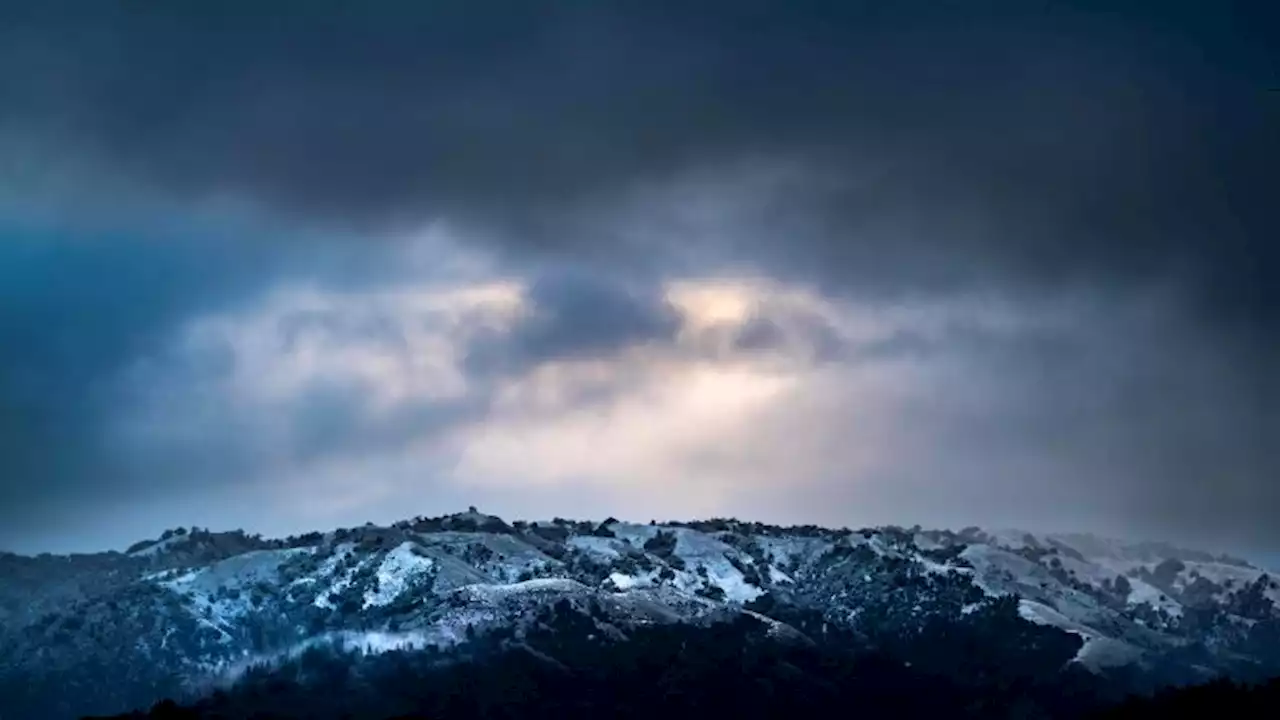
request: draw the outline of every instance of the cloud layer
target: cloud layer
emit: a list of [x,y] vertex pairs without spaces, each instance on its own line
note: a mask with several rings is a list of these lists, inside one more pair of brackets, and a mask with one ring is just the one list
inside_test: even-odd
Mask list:
[[658,2],[324,4],[168,3],[162,8],[41,6],[0,9],[0,545],[31,549],[118,544],[177,522],[289,529],[485,504],[513,515],[752,515],[790,521],[1058,525],[1275,551],[1280,409],[1276,223],[1270,195],[1280,150],[1268,10],[1235,2],[1193,11],[1135,2],[1121,10],[1092,3]]

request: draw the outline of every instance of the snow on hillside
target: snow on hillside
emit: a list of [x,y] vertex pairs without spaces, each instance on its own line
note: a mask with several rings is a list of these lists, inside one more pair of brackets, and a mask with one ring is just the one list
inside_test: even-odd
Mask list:
[[[741,564],[755,563],[752,559],[725,543],[707,534],[679,527],[675,533],[677,541],[674,553],[684,561],[687,567],[694,570],[693,577],[687,572],[677,575],[676,586],[682,589],[694,590],[706,583],[720,589],[728,601],[739,603],[745,603],[763,594],[763,589],[746,583],[743,573],[729,561],[731,556]],[[705,575],[705,580],[700,579],[699,575]]]
[[1181,617],[1183,610],[1182,605],[1157,588],[1139,579],[1129,579],[1130,591],[1126,599],[1130,605],[1136,605],[1147,604],[1174,617]]
[[590,591],[585,585],[572,579],[560,578],[541,578],[526,581],[506,584],[477,584],[468,586],[457,591],[471,599],[486,602],[499,602],[522,596],[540,595],[579,594]]
[[665,527],[624,522],[614,522],[607,527],[614,535],[616,539],[623,541],[635,548],[642,548],[646,542],[652,539],[660,532],[664,531]]
[[1086,640],[1101,637],[1100,633],[1072,619],[1045,603],[1023,599],[1019,601],[1019,614],[1025,619],[1040,624],[1054,626],[1080,636]]
[[622,556],[619,546],[622,541],[613,538],[590,536],[575,536],[566,541],[569,546],[605,560],[616,560]]
[[[356,574],[369,562],[369,558],[360,558],[355,554],[354,549],[345,548],[343,552],[334,554],[333,564],[325,567],[329,572],[321,575],[332,579],[327,588],[316,596],[313,602],[315,607],[332,610],[335,606],[333,599],[350,587]],[[343,570],[339,571],[340,566],[348,558],[355,558],[355,563]]]
[[407,540],[386,554],[376,572],[376,588],[365,592],[363,607],[378,606],[385,606],[394,600],[417,580],[433,570],[436,566],[433,560],[414,552],[415,544]]
[[831,548],[831,541],[824,538],[798,536],[794,537],[784,537],[767,536],[758,538],[757,542],[761,545],[770,561],[773,565],[781,568],[802,559],[816,557]]
[[617,572],[610,573],[608,580],[616,588],[623,591],[634,589],[651,587],[658,582],[658,571],[654,570],[650,570],[633,575]]
[[[442,575],[445,581],[456,587],[473,582],[516,582],[525,574],[537,574],[555,566],[557,562],[529,544],[507,535],[488,532],[469,532],[446,531],[417,534],[416,541],[430,551],[430,556],[441,563]],[[444,556],[452,557],[459,562],[448,562]]]
[[231,639],[228,629],[254,610],[250,601],[250,588],[256,584],[271,586],[279,583],[279,567],[291,557],[310,550],[300,548],[283,550],[252,551],[180,573],[170,572],[168,580],[160,580],[158,584],[183,598],[200,623],[218,632],[224,641]]
[[338,648],[344,651],[368,654],[381,654],[398,650],[412,650],[430,647],[447,647],[460,641],[462,636],[443,633],[404,632],[394,633],[375,631],[340,631],[325,633],[308,638],[273,652],[252,654],[208,666],[207,674],[202,683],[193,686],[199,689],[227,688],[234,684],[249,670],[256,667],[274,668],[290,660],[295,660],[311,649],[325,646]]
[[[1175,563],[1178,569],[1168,588],[1178,593],[1185,591],[1201,578],[1218,587],[1210,597],[1219,601],[1229,592],[1253,583],[1269,573],[1241,559],[1180,548],[1163,543],[1133,543],[1086,534],[1045,535],[1047,543],[1070,549],[1076,557],[1062,555],[1062,563],[1080,577],[1099,585],[1109,577],[1125,576],[1133,588],[1129,601],[1134,604],[1148,603],[1173,615],[1181,615],[1182,605],[1167,592],[1142,579],[1144,575],[1156,572],[1163,563]],[[1280,604],[1280,583],[1266,589],[1265,594],[1274,603]]]
[[[608,536],[569,533],[562,544],[565,550],[613,567],[585,586],[562,561],[512,534],[450,530],[419,533],[387,550],[364,554],[351,542],[336,543],[318,569],[292,583],[322,586],[312,602],[318,609],[335,610],[333,599],[348,590],[357,577],[372,570],[373,583],[362,592],[362,608],[385,607],[430,576],[436,594],[463,590],[472,601],[494,603],[514,595],[608,591],[619,593],[648,592],[663,588],[690,598],[690,607],[701,607],[708,596],[738,606],[761,596],[771,587],[796,583],[788,568],[797,568],[835,547],[833,537],[778,533],[752,537],[761,554],[754,558],[714,534],[687,527],[610,522]],[[967,544],[956,563],[941,560],[925,553],[946,550],[937,533],[914,533],[904,551],[902,537],[870,532],[841,535],[847,547],[866,547],[878,557],[906,557],[927,574],[965,573],[988,595],[1018,594],[1024,618],[1076,633],[1090,641],[1088,654],[1127,655],[1133,647],[1124,641],[1122,651],[1102,641],[1117,618],[1103,597],[1123,578],[1129,592],[1116,600],[1131,607],[1147,605],[1174,619],[1182,614],[1182,604],[1172,596],[1203,577],[1225,589],[1245,585],[1262,575],[1256,567],[1206,560],[1188,560],[1166,590],[1137,576],[1141,569],[1152,570],[1162,561],[1150,544],[1136,549],[1121,542],[1084,535],[1038,535],[1009,529],[981,533],[982,542]],[[256,551],[170,579],[165,586],[186,595],[195,611],[221,629],[248,611],[243,600],[209,599],[216,588],[271,579],[286,554]],[[663,532],[675,538],[671,564],[650,558],[657,566],[621,569],[632,555],[648,556],[645,545]],[[476,522],[502,522],[491,516],[475,513]],[[1280,589],[1270,589],[1268,596],[1280,601]],[[537,527],[560,527],[555,523],[539,523]],[[754,567],[752,578],[742,572]],[[303,548],[288,552],[317,552]]]
[[[956,532],[876,527],[857,531],[775,527],[735,521],[653,524],[553,521],[510,525],[490,515],[471,513],[313,534],[289,543],[238,539],[215,547],[206,532],[195,550],[179,550],[174,536],[139,549],[129,560],[136,579],[103,607],[104,627],[123,626],[129,617],[155,617],[128,639],[138,647],[137,664],[156,663],[157,672],[215,666],[234,675],[252,663],[287,657],[326,641],[375,653],[403,647],[448,646],[496,628],[535,622],[540,612],[564,602],[620,634],[629,625],[666,622],[710,622],[778,604],[796,604],[842,623],[873,622],[908,631],[931,619],[974,617],[994,596],[1017,595],[1020,618],[1075,634],[1085,640],[1075,660],[1090,669],[1122,664],[1190,642],[1220,646],[1261,618],[1254,595],[1239,600],[1244,589],[1280,604],[1280,585],[1253,586],[1265,573],[1241,561],[1152,543],[1135,544],[1083,535],[1038,535],[1018,530]],[[13,656],[34,659],[76,639],[57,618],[34,630]],[[1207,631],[1182,620],[1197,603],[1214,603],[1250,616]],[[804,638],[800,631],[769,617],[775,632]],[[63,653],[72,658],[90,646],[69,644]],[[181,657],[176,670],[157,659]]]

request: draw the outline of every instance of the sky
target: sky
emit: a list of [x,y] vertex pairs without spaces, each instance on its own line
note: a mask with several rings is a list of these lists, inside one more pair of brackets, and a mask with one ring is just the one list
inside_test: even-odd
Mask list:
[[280,535],[478,508],[510,518],[679,519],[730,516],[785,524],[979,526],[1094,532],[1280,557],[1280,295],[1276,190],[1280,185],[1280,56],[1275,9],[1262,2],[667,0],[71,3],[0,4],[0,548],[29,553],[117,549],[180,524]]

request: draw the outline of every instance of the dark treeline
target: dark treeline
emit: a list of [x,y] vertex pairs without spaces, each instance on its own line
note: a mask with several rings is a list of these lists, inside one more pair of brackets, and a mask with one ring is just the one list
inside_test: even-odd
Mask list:
[[[946,633],[922,639],[907,661],[894,649],[850,650],[860,645],[815,615],[798,611],[785,619],[815,641],[777,637],[768,623],[748,615],[702,627],[679,624],[645,626],[632,631],[628,640],[612,639],[598,616],[562,604],[545,610],[532,630],[518,638],[509,630],[468,643],[462,662],[456,652],[415,651],[361,656],[335,648],[317,647],[282,665],[253,669],[235,686],[183,707],[168,701],[124,718],[539,718],[574,719],[690,717],[750,719],[787,717],[1074,718],[1164,717],[1173,706],[1181,716],[1230,717],[1243,708],[1277,707],[1277,686],[1259,689],[1219,684],[1120,703],[1122,693],[1108,681],[1067,663],[1079,647],[1078,639],[1050,628],[1028,638],[1026,626],[1004,617],[1011,609],[994,607],[990,617],[975,619],[972,633],[952,627]],[[1012,634],[993,632],[1006,619]]]
[[1135,696],[1116,704],[1097,714],[1097,720],[1163,720],[1174,717],[1199,718],[1247,718],[1280,717],[1280,677],[1262,684],[1243,684],[1224,680],[1193,686],[1166,689],[1151,696]]

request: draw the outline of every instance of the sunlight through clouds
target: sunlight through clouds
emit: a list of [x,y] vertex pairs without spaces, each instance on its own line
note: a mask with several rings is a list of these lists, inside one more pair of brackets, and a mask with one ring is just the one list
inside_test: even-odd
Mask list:
[[[573,331],[573,320],[538,307],[528,280],[479,278],[470,283],[422,282],[364,290],[327,289],[315,284],[276,288],[250,309],[196,319],[183,329],[168,360],[139,369],[139,399],[116,432],[140,454],[160,447],[178,455],[220,433],[229,448],[252,457],[250,486],[270,486],[283,514],[336,518],[442,492],[525,495],[575,489],[655,513],[727,513],[773,494],[783,476],[792,498],[773,510],[809,503],[830,482],[833,457],[845,482],[864,487],[868,509],[884,497],[883,476],[893,476],[926,425],[919,423],[919,405],[938,389],[954,359],[931,350],[957,322],[995,333],[1020,331],[1028,322],[989,302],[875,306],[822,296],[813,290],[759,277],[688,277],[667,281],[651,302],[669,302],[679,316],[678,330],[668,336],[641,333],[609,350],[588,355],[528,355],[522,323],[570,322],[556,336]],[[514,364],[475,366],[470,357],[482,341],[487,352],[525,358]],[[541,302],[560,302],[555,292]],[[650,302],[638,295],[624,302]]]

